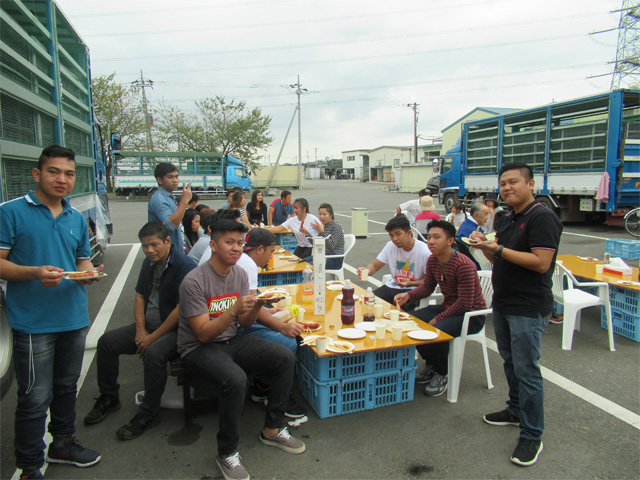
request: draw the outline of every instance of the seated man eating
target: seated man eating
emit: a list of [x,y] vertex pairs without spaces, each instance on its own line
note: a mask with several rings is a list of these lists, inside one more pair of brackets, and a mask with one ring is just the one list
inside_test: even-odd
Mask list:
[[243,252],[245,225],[232,220],[220,220],[211,226],[211,259],[186,276],[180,288],[180,315],[178,337],[178,350],[188,369],[212,382],[220,390],[219,409],[219,424],[216,462],[225,479],[248,479],[249,475],[242,465],[237,447],[239,440],[239,426],[247,389],[247,373],[258,373],[270,387],[264,425],[259,437],[263,444],[277,447],[289,453],[298,454],[305,452],[305,444],[290,435],[282,425],[293,378],[295,359],[289,348],[253,335],[238,335],[238,327],[250,328],[256,320],[264,303],[249,292],[249,281],[246,272],[236,264]]

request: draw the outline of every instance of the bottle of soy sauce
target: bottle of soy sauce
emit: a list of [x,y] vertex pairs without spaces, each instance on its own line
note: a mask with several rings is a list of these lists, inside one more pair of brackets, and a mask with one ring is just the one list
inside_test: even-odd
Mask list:
[[341,312],[341,320],[344,325],[353,325],[355,318],[355,311],[354,288],[349,279],[347,279],[345,284],[342,289]]

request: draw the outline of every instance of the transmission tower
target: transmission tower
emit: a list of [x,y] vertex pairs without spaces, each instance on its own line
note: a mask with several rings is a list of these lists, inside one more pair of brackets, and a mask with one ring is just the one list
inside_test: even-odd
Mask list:
[[636,0],[622,0],[622,6],[620,10],[620,19],[618,29],[618,38],[616,56],[614,71],[612,76],[611,89],[623,88],[640,83],[640,37],[639,33],[640,23],[640,3]]

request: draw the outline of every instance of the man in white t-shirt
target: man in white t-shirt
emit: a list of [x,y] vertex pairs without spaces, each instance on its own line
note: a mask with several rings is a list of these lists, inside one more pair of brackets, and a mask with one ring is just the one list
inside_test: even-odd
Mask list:
[[[259,269],[267,265],[277,245],[276,236],[264,228],[255,228],[250,230],[245,239],[244,252],[236,264],[245,270],[249,279],[249,291],[251,295],[258,295],[258,275]],[[297,344],[296,337],[301,334],[304,329],[302,325],[295,322],[284,323],[271,315],[277,311],[263,307],[258,315],[257,322],[247,329],[239,326],[238,333],[242,335],[254,335],[269,341],[277,343],[290,349],[295,357],[297,350]],[[263,402],[267,399],[269,387],[256,376],[250,388],[251,399],[256,402]],[[306,415],[307,411],[304,407],[298,404],[291,393],[285,411],[285,416],[292,418],[300,418]]]
[[396,214],[399,215],[404,213],[412,226],[415,222],[416,216],[421,212],[420,205],[420,199],[424,196],[430,193],[425,189],[423,189],[418,192],[418,199],[410,200],[401,204],[397,206],[397,210]]
[[[416,241],[412,234],[411,226],[408,219],[403,215],[398,215],[390,220],[385,227],[391,239],[385,246],[375,260],[366,267],[358,268],[358,274],[361,279],[362,269],[367,268],[371,276],[386,264],[390,267],[392,279],[374,291],[376,296],[392,304],[395,295],[406,292],[422,285],[425,276],[427,259],[432,254],[424,242]],[[415,304],[404,304],[404,310],[411,310],[415,309]]]

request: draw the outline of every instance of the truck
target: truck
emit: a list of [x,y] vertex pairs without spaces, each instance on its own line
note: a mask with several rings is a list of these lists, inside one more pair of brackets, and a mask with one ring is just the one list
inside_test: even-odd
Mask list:
[[[95,119],[92,100],[89,49],[53,0],[1,0],[0,5],[0,125],[0,201],[4,202],[24,195],[36,186],[32,173],[42,149],[52,143],[72,148],[76,154],[76,186],[69,198],[70,204],[85,215],[90,231],[92,260],[95,265],[101,264],[112,231],[106,186],[106,157],[100,127]],[[12,380],[12,349],[11,330],[7,322],[4,307],[4,293],[0,291],[2,298],[0,313],[0,356],[1,394],[5,394]]]
[[535,186],[534,197],[556,213],[562,221],[606,221],[610,225],[622,225],[625,214],[640,203],[640,90],[618,89],[609,92],[509,113],[463,124],[461,135],[455,146],[438,159],[436,167],[439,171],[439,202],[449,213],[454,202],[461,201],[468,205],[478,201],[489,193],[499,193],[498,172],[503,165],[516,162],[530,165],[534,173]]
[[174,164],[178,169],[180,176],[180,182],[191,182],[193,191],[210,192],[216,194],[222,194],[227,190],[238,186],[244,190],[251,190],[252,186],[250,176],[242,162],[230,155],[213,152],[168,152],[128,151],[112,150],[112,168],[114,192],[118,195],[125,196],[146,195],[159,186],[154,176],[154,170],[158,163],[167,162]]

